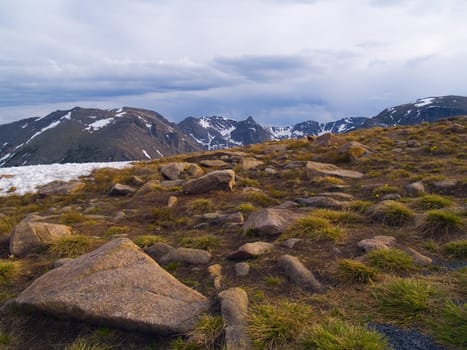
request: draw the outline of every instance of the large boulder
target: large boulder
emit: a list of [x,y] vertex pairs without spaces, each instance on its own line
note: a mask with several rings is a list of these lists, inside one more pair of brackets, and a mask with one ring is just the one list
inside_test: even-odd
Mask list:
[[267,235],[274,235],[282,233],[285,228],[296,219],[299,217],[296,214],[286,209],[272,208],[268,208],[252,213],[248,218],[244,225],[244,232],[252,231]]
[[208,300],[201,294],[184,285],[163,269],[131,241],[125,238],[121,238],[109,242],[101,247],[41,276],[15,299],[18,307],[51,314],[61,317],[74,319],[132,330],[155,332],[161,334],[185,333],[194,328],[200,315],[209,307]]
[[357,171],[349,170],[340,168],[333,164],[328,163],[324,163],[312,161],[308,161],[306,164],[306,173],[308,178],[312,178],[316,176],[327,175],[342,177],[347,178],[354,178],[358,179],[363,177],[363,174]]
[[61,238],[72,235],[72,231],[71,227],[64,225],[41,222],[31,220],[31,218],[27,218],[15,226],[11,236],[9,245],[10,253],[18,257],[23,257],[35,249],[46,246],[55,241]]
[[347,141],[340,136],[333,135],[332,133],[326,133],[322,135],[313,140],[313,145],[324,147],[335,146],[341,145],[345,143]]
[[209,173],[205,175],[191,180],[186,182],[183,186],[183,191],[187,193],[195,194],[199,194],[208,192],[212,190],[223,190],[232,191],[235,184],[235,172],[232,170],[217,170]]
[[174,162],[164,165],[160,169],[161,173],[166,179],[171,180],[175,180],[179,179],[179,177],[185,173],[191,176],[195,177],[200,176],[204,174],[204,172],[201,167],[194,163],[182,162]]
[[337,150],[338,154],[339,154],[340,158],[351,161],[355,161],[362,157],[367,155],[371,153],[368,148],[364,145],[360,143],[355,141],[351,141],[344,144],[340,146]]

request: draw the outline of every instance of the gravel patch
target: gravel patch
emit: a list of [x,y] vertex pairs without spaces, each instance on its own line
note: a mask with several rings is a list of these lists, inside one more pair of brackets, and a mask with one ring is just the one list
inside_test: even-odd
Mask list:
[[388,338],[389,343],[393,350],[448,350],[445,348],[435,344],[433,339],[415,330],[411,330],[401,329],[390,325],[382,324],[371,324],[370,328],[374,329]]

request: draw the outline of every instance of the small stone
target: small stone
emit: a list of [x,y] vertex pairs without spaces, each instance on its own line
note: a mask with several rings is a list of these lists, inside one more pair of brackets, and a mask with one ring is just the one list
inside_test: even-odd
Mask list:
[[242,277],[247,276],[249,273],[250,269],[250,265],[246,262],[240,262],[235,264],[235,271],[237,276]]
[[158,242],[144,249],[145,252],[155,260],[157,261],[164,256],[176,249],[166,243]]
[[421,195],[425,193],[425,188],[422,182],[421,181],[417,181],[419,182],[412,183],[405,186],[405,188],[406,192],[410,195],[415,196]]
[[127,196],[135,193],[136,191],[136,189],[135,188],[130,186],[117,183],[110,189],[109,194],[109,195],[118,196]]
[[213,282],[215,289],[219,289],[221,288],[222,278],[223,278],[222,273],[222,266],[219,264],[215,264],[208,267],[208,271]]
[[280,268],[284,270],[286,276],[300,287],[306,290],[318,291],[322,289],[321,283],[316,279],[311,271],[307,268],[303,264],[298,258],[290,255],[284,255],[279,258],[278,263]]
[[172,262],[177,262],[191,264],[208,264],[211,258],[211,254],[205,250],[189,248],[178,248],[172,251],[160,258],[160,263],[165,264]]
[[172,208],[177,204],[178,200],[178,198],[174,196],[170,196],[168,199],[168,203],[167,204],[168,208]]
[[409,255],[413,258],[415,263],[421,265],[425,266],[433,264],[432,263],[432,259],[428,257],[409,247],[407,247],[406,250]]
[[317,197],[301,198],[297,198],[295,201],[299,204],[308,207],[318,208],[335,209],[341,209],[344,207],[344,203],[335,199],[323,196],[315,196]]
[[295,247],[295,245],[299,242],[303,240],[299,238],[291,238],[281,242],[282,247],[283,246],[291,249]]
[[268,208],[252,213],[248,218],[244,225],[244,232],[247,232],[251,230],[257,232],[261,234],[270,235],[274,235],[279,234],[293,221],[298,218],[298,215],[286,209]]
[[401,199],[402,198],[399,194],[395,193],[390,193],[392,194],[387,194],[382,197],[381,199],[382,201],[389,200],[396,200],[396,201]]
[[385,243],[381,241],[374,239],[366,239],[359,241],[357,244],[358,247],[362,248],[365,252],[369,252],[376,249],[389,249],[388,245]]
[[269,167],[267,167],[266,169],[265,167],[265,172],[270,175],[272,175],[277,174],[277,170],[273,168]]
[[384,235],[377,235],[372,238],[379,241],[380,241],[388,245],[392,245],[392,244],[396,243],[396,238],[392,236]]
[[249,259],[257,257],[265,254],[269,252],[274,246],[270,243],[258,241],[253,243],[247,243],[243,245],[235,251],[228,256],[227,258],[231,260],[238,260]]
[[215,167],[213,168],[220,167],[225,167],[229,165],[229,164],[220,159],[218,160],[204,160],[200,161],[200,165],[206,167],[210,168]]

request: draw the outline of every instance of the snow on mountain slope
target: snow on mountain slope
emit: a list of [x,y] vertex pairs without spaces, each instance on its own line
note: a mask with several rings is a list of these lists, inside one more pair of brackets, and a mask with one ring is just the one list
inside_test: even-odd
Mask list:
[[[102,163],[80,163],[37,165],[1,168],[0,169],[0,196],[4,196],[10,194],[16,194],[20,195],[30,192],[34,192],[38,186],[41,186],[56,180],[68,181],[76,179],[80,176],[84,176],[88,175],[95,169],[107,167],[114,168],[123,168],[131,164],[128,162],[104,162]],[[8,193],[13,187],[17,190]]]

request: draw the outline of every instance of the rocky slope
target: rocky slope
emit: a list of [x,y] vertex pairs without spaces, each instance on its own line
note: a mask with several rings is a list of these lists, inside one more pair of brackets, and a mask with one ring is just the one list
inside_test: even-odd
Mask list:
[[338,136],[323,135],[312,139],[272,141],[229,150],[199,152],[136,163],[126,169],[102,169],[73,183],[52,183],[32,195],[0,197],[0,345],[8,349],[147,349],[333,349],[462,350],[467,346],[467,294],[466,184],[467,121],[466,117],[426,124],[357,130]]
[[201,148],[190,138],[185,136],[179,128],[155,112],[127,107],[115,110],[86,109],[77,107],[66,111],[57,111],[41,118],[31,118],[0,126],[0,166],[12,166],[57,163],[77,163],[101,161],[118,161],[152,159],[175,154],[195,151]]

